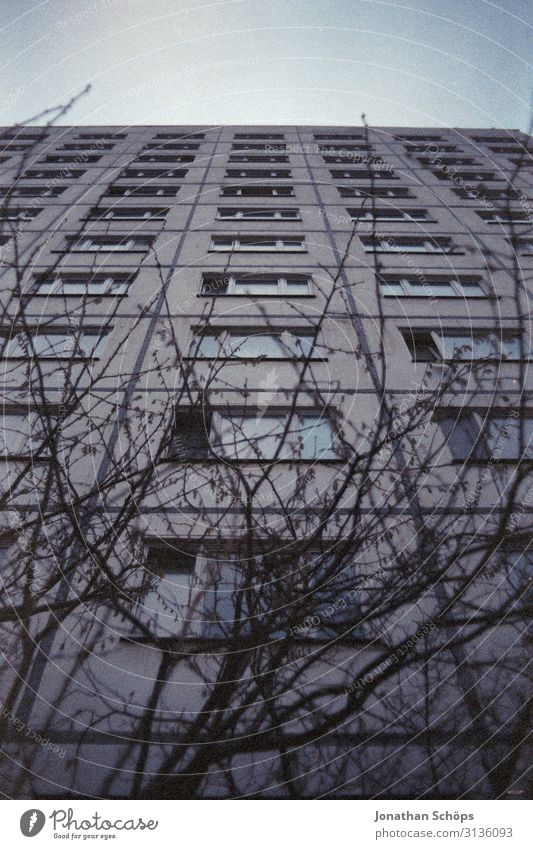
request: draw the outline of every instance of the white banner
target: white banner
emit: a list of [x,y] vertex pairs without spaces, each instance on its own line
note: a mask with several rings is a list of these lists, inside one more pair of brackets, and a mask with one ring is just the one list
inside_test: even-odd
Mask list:
[[[192,849],[327,849],[331,846],[341,846],[345,849],[364,849],[371,845],[386,847],[400,846],[424,849],[431,847],[508,847],[512,849],[529,849],[533,844],[531,822],[531,804],[526,801],[401,801],[351,800],[335,801],[269,801],[251,800],[239,805],[230,801],[109,801],[45,801],[4,801],[2,843],[7,848],[32,845],[36,847],[58,846],[67,841],[80,844],[102,845],[102,841],[117,847],[184,847]],[[33,837],[36,844],[28,844]]]

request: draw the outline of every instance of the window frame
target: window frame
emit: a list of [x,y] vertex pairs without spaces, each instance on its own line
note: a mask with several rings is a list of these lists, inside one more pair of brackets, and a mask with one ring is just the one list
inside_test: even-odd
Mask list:
[[[434,419],[439,425],[445,436],[445,445],[451,456],[453,463],[485,464],[489,461],[498,464],[508,464],[522,462],[533,463],[533,411],[529,411],[524,415],[516,417],[515,422],[523,419],[530,423],[532,438],[524,448],[524,455],[519,455],[520,448],[514,456],[495,456],[497,445],[502,436],[489,437],[487,429],[490,422],[499,421],[505,423],[510,421],[509,410],[494,408],[471,408],[467,410],[459,408],[442,408],[436,412]],[[492,447],[489,439],[496,439],[496,445]],[[459,442],[466,439],[470,442],[468,444]],[[528,457],[525,452],[529,453]]]
[[[177,457],[167,453],[168,462],[189,462],[212,463],[218,462],[246,464],[295,463],[303,462],[316,463],[338,463],[343,461],[343,451],[333,423],[333,418],[329,410],[317,410],[316,407],[292,409],[285,407],[269,407],[264,410],[215,408],[210,411],[207,421],[209,430],[205,430],[206,418],[204,412],[194,411],[195,417],[202,419],[201,448],[198,452],[198,445],[188,452],[188,456]],[[291,428],[285,435],[284,449],[291,455],[274,458],[278,450],[277,445],[269,456],[234,456],[225,452],[223,440],[225,431],[224,422],[237,422],[236,428],[242,429],[238,423],[247,420],[264,423],[266,418],[281,421],[280,430],[263,434],[264,439],[274,440],[284,435],[287,423],[291,421]],[[316,418],[320,422],[327,422],[331,445],[323,452],[330,452],[335,456],[304,456],[309,448],[305,446],[305,437],[301,445],[301,433],[307,428],[303,421]],[[199,444],[199,429],[195,428],[194,433],[187,431],[183,436],[190,443],[192,437]],[[181,411],[183,422],[190,414],[185,408],[176,410],[176,422]],[[252,437],[244,436],[246,443],[251,442]],[[177,432],[173,438],[177,441],[180,436]],[[292,427],[295,420],[296,428]],[[251,446],[247,445],[245,451]]]
[[[435,235],[436,236],[411,236],[391,234],[388,236],[379,236],[371,237],[359,236],[365,253],[377,252],[394,254],[401,253],[415,253],[433,255],[448,254],[460,254],[465,253],[455,243],[452,237]],[[388,243],[392,238],[396,244],[391,247]]]
[[[262,220],[301,221],[300,209],[293,207],[273,207],[269,208],[253,207],[217,207],[217,220],[240,220],[244,221],[251,220]],[[294,215],[287,217],[287,213],[294,213]],[[225,213],[232,213],[231,215]]]
[[[64,274],[58,275],[52,280],[43,275],[35,278],[29,295],[45,297],[84,297],[85,295],[93,297],[123,297],[129,295],[129,288],[134,281],[134,276],[119,273],[105,274]],[[78,286],[83,283],[87,284],[86,293],[61,291],[62,287],[69,284]],[[101,286],[105,283],[105,288],[92,292],[90,286]],[[51,286],[51,290],[47,292],[41,291],[43,286]],[[112,291],[117,284],[122,287],[122,291]]]
[[[358,210],[347,207],[347,212],[353,221],[370,221],[398,223],[407,222],[407,223],[420,222],[430,223],[435,221],[430,215],[426,208],[418,207],[414,207],[410,209],[403,209],[385,208],[370,210]],[[420,213],[415,216],[411,213]]]
[[[268,328],[265,332],[264,328],[257,327],[251,328],[234,326],[234,327],[207,328],[194,333],[189,350],[194,352],[187,355],[184,359],[217,360],[228,360],[256,362],[268,361],[326,361],[327,357],[322,352],[318,338],[319,334],[316,330],[303,328]],[[280,351],[279,355],[270,356],[266,354],[240,354],[232,346],[232,339],[239,336],[258,337],[272,337],[278,340]],[[203,353],[201,348],[203,339],[214,339],[218,350],[214,353]],[[305,354],[302,339],[308,339],[312,342],[309,352]],[[301,353],[297,351],[298,343],[301,343]]]
[[[415,284],[415,289],[412,288],[414,284],[407,276],[395,275],[389,275],[378,280],[381,296],[386,297],[402,297],[429,298],[433,297],[450,298],[471,298],[475,299],[491,297],[482,284],[481,278],[464,275],[462,278],[466,283],[470,283],[472,287],[476,286],[480,291],[480,295],[466,294],[462,287],[461,279],[445,278],[432,279],[431,277],[425,278],[424,282]],[[449,295],[439,294],[431,291],[431,286],[438,286],[447,284],[453,293]],[[383,288],[391,284],[402,286],[403,294],[392,292],[382,292]],[[418,287],[422,291],[417,291]]]
[[[108,234],[100,236],[96,235],[90,236],[79,236],[67,237],[67,246],[65,250],[71,253],[83,252],[98,253],[139,253],[149,251],[155,238],[153,234]],[[103,244],[92,247],[98,240],[106,240]]]
[[[276,234],[261,236],[253,234],[247,235],[239,234],[235,236],[225,236],[221,234],[213,234],[210,239],[209,252],[226,252],[230,253],[234,252],[253,253],[261,252],[278,253],[307,253],[307,249],[305,236],[280,236]],[[227,245],[231,241],[231,247],[223,247],[217,246],[216,242],[225,238]],[[299,241],[302,247],[291,246],[286,248],[286,243]],[[265,244],[261,242],[254,243],[254,239],[259,239],[264,240]],[[250,240],[250,244],[246,245],[246,240]],[[269,247],[268,242],[274,243]]]
[[[258,297],[262,298],[275,297],[315,297],[314,285],[311,276],[296,273],[274,274],[259,274],[250,276],[233,274],[227,275],[214,275],[213,284],[223,279],[226,291],[220,292],[221,286],[216,287],[214,291],[204,291],[205,285],[212,285],[208,275],[203,275],[199,297],[244,297],[253,298]],[[277,293],[254,293],[238,291],[238,286],[246,285],[263,284],[268,285],[275,282],[277,286]],[[291,283],[295,285],[306,285],[308,292],[296,293],[290,289]]]
[[[112,327],[101,328],[88,326],[82,331],[72,332],[70,328],[53,328],[42,330],[35,328],[28,335],[24,335],[24,342],[19,341],[22,332],[0,331],[0,338],[6,339],[6,344],[0,358],[6,360],[34,361],[32,360],[55,361],[71,360],[86,361],[99,359],[107,337],[112,332]],[[55,337],[62,338],[65,349],[63,353],[45,354],[36,352],[32,340],[32,349],[25,353],[23,347],[28,338],[34,339],[41,337]],[[78,346],[83,343],[83,339],[89,337],[97,339],[90,353],[76,352],[71,348],[71,340],[78,339]],[[10,353],[9,348],[14,344],[18,346],[20,353]]]

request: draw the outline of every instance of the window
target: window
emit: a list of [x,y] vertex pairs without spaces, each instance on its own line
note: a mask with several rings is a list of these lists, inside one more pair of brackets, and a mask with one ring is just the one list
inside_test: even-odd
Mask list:
[[291,171],[289,170],[278,169],[274,170],[256,169],[247,169],[243,170],[233,169],[227,169],[225,175],[226,178],[251,178],[266,179],[271,178],[284,179],[288,179],[292,177]]
[[452,191],[458,196],[462,198],[470,198],[478,200],[485,198],[485,199],[496,200],[504,200],[508,199],[513,200],[518,199],[519,196],[517,191],[511,188],[499,189],[488,188],[480,186],[476,188],[453,188]]
[[73,151],[82,151],[86,150],[90,151],[96,148],[100,151],[101,150],[111,150],[116,146],[112,143],[100,143],[100,142],[96,145],[89,145],[80,141],[79,143],[70,143],[62,145],[58,150]]
[[157,207],[115,207],[109,209],[103,208],[94,208],[90,213],[88,217],[100,220],[165,220],[166,215],[168,214],[169,208]]
[[499,550],[495,555],[498,562],[497,567],[498,573],[506,575],[513,591],[520,596],[518,603],[525,606],[529,613],[533,600],[533,587],[532,583],[533,567],[533,549],[530,541],[529,548],[519,548],[520,543],[512,541],[508,546]]
[[214,455],[234,460],[330,460],[339,458],[334,445],[334,437],[331,422],[328,416],[314,411],[301,411],[294,413],[258,409],[257,413],[242,413],[214,412],[208,420],[203,414],[178,411],[175,422],[176,433],[168,459],[181,460],[206,459]]
[[67,248],[71,251],[121,252],[130,251],[147,251],[150,247],[153,237],[151,236],[140,236],[118,235],[116,236],[86,237],[68,237],[69,243]]
[[0,135],[0,140],[5,141],[10,141],[15,140],[19,142],[35,142],[40,141],[46,138],[46,133],[44,130],[37,134],[19,133],[12,132]]
[[214,419],[214,432],[213,436],[215,447],[222,456],[237,460],[287,460],[298,459],[302,460],[335,459],[337,455],[333,446],[333,434],[330,420],[325,414],[300,412],[292,415],[281,413],[272,414],[268,412],[264,415],[259,410],[256,415],[227,414],[223,413],[217,414]]
[[57,186],[44,188],[40,186],[22,186],[19,185],[11,187],[0,187],[0,196],[9,196],[16,197],[20,196],[29,197],[57,197],[65,191],[66,186]]
[[480,211],[476,210],[476,214],[486,222],[492,224],[531,224],[532,223],[531,215],[524,211],[516,210],[494,211]]
[[159,196],[175,196],[179,190],[179,187],[173,186],[162,186],[157,184],[150,186],[112,186],[107,189],[106,194],[110,196],[119,196],[123,197],[134,196],[150,197]]
[[209,551],[179,540],[174,541],[158,541],[148,547],[142,590],[137,594],[136,615],[149,630],[150,637],[142,630],[133,634],[133,639],[146,640],[153,636],[158,639],[169,639],[176,638],[198,640],[226,639],[231,635],[249,635],[251,623],[259,617],[257,611],[249,613],[246,595],[241,599],[239,610],[236,609],[236,591],[245,585],[243,581],[246,567],[233,551],[218,550],[208,557]]
[[520,255],[525,256],[529,256],[533,255],[533,239],[528,239],[526,240],[519,240],[517,243],[517,251]]
[[400,135],[394,136],[395,140],[408,143],[413,141],[422,142],[440,142],[442,137],[438,135],[424,134],[413,134],[411,135]]
[[397,253],[455,253],[459,252],[453,244],[451,239],[446,237],[403,237],[398,236],[382,237],[361,237],[365,252],[371,252],[375,250],[382,252]]
[[217,218],[224,220],[301,220],[299,209],[291,208],[282,208],[238,207],[232,207],[228,208],[219,208],[217,212]]
[[[202,623],[194,621],[194,604],[195,554],[191,551],[183,550],[168,543],[159,542],[148,547],[142,591],[138,599],[134,613],[155,637],[198,636],[198,627]],[[140,631],[138,636],[143,636],[144,632]]]
[[500,174],[496,175],[495,172],[483,171],[459,171],[455,169],[448,169],[444,167],[438,170],[432,170],[432,174],[440,180],[451,179],[467,182],[474,180],[482,181],[491,181],[504,179]]
[[294,196],[294,189],[290,186],[267,186],[254,185],[250,186],[230,186],[222,187],[221,192],[221,196],[237,196],[250,197],[255,196],[266,197],[285,197]]
[[392,222],[413,221],[431,221],[427,210],[419,208],[402,209],[388,208],[377,208],[373,210],[369,209],[348,209],[347,211],[353,221],[388,221]]
[[286,143],[279,144],[251,142],[247,143],[233,143],[231,147],[231,151],[242,151],[253,150],[286,153]]
[[45,437],[56,424],[53,411],[49,410],[26,409],[10,407],[4,407],[0,413],[0,458],[26,458],[31,457],[45,459],[51,455],[45,441]]
[[364,137],[363,133],[356,134],[338,134],[330,133],[322,134],[314,134],[314,139],[320,141],[326,140],[339,141],[355,141],[363,139]]
[[340,145],[330,144],[332,145],[321,144],[317,145],[317,152],[321,154],[340,155],[344,153],[347,155],[349,151],[367,151],[371,149],[371,145],[364,143],[359,144],[352,144]]
[[504,134],[500,135],[490,135],[486,136],[480,135],[474,135],[472,138],[474,141],[482,143],[505,143],[511,141],[517,141],[509,134]]
[[428,145],[421,143],[410,143],[406,142],[404,146],[411,153],[415,153],[419,152],[428,154],[437,155],[442,152],[450,153],[453,152],[461,152],[457,146],[453,144],[443,143],[439,143],[437,150],[433,147],[428,149]]
[[78,139],[95,140],[104,139],[123,140],[127,138],[127,134],[123,133],[95,132],[97,133],[79,133],[77,137]]
[[31,335],[2,333],[5,342],[3,356],[9,358],[20,358],[31,359],[35,357],[46,359],[52,359],[91,358],[99,356],[107,333],[96,330],[92,331],[47,330],[49,331],[37,331]]
[[322,356],[314,343],[315,335],[314,331],[290,330],[266,333],[260,329],[245,332],[241,329],[220,329],[199,334],[194,337],[190,350],[190,356],[208,359],[226,358],[239,359],[283,359],[306,358],[318,359]]
[[[422,361],[462,360],[493,360],[520,361],[522,358],[519,334],[507,331],[501,331],[497,332],[484,330],[461,333],[449,331],[421,331],[410,329],[403,332],[405,342],[415,360]],[[524,358],[529,360],[530,354],[529,346],[525,345]]]
[[454,459],[459,460],[486,461],[490,459],[499,460],[533,460],[533,413],[515,417],[507,410],[488,409],[464,412],[458,409],[442,411],[438,417],[448,445]]
[[43,170],[35,169],[30,169],[24,172],[20,179],[47,179],[51,178],[70,179],[78,179],[87,172],[83,170],[65,168],[60,170],[54,169]]
[[8,208],[0,209],[0,221],[30,221],[38,215],[42,210],[42,208],[29,207],[31,208]]
[[384,276],[379,279],[380,293],[385,296],[408,297],[449,297],[454,298],[487,297],[486,293],[480,284],[479,279],[466,277],[450,278],[428,276],[421,279],[398,276]]
[[332,155],[323,155],[323,159],[326,164],[346,164],[348,162],[371,166],[373,168],[388,168],[389,164],[378,155],[372,155],[368,153],[351,153],[345,150],[345,152]]
[[304,237],[297,237],[287,236],[271,238],[267,236],[240,236],[212,236],[209,251],[234,251],[245,252],[249,251],[260,252],[266,251],[279,252],[305,252],[306,250]]
[[3,149],[4,152],[14,153],[17,152],[29,152],[32,146],[27,144],[21,143],[13,143],[7,142]]
[[50,277],[44,276],[36,279],[32,288],[32,293],[36,295],[54,295],[75,296],[82,295],[101,296],[110,295],[114,296],[127,294],[129,287],[133,281],[131,276],[120,274],[107,275],[103,274],[88,275],[76,274],[64,274]]
[[200,143],[184,142],[178,142],[176,143],[149,143],[144,146],[143,150],[190,150],[197,151],[200,147]]
[[96,163],[102,158],[97,155],[87,155],[83,154],[79,155],[59,154],[49,155],[45,156],[43,162],[48,163],[56,163],[79,164],[83,161],[83,164],[88,163]]
[[239,154],[230,154],[228,161],[232,163],[240,162],[263,163],[271,162],[276,163],[285,163],[289,162],[289,156],[281,154],[275,155],[255,155],[243,153]]
[[142,154],[137,157],[137,162],[164,162],[187,163],[192,163],[195,159],[195,155],[152,153],[147,154]]
[[161,177],[170,178],[184,178],[187,173],[187,169],[168,169],[148,168],[142,167],[134,167],[126,168],[121,174],[122,178],[136,179],[139,178],[153,179]]
[[454,156],[448,156],[440,157],[440,150],[431,155],[424,157],[417,157],[419,162],[424,166],[431,165],[446,166],[451,165],[480,166],[481,163],[470,157]]
[[234,139],[238,139],[261,140],[261,139],[284,140],[286,136],[282,133],[255,133],[238,132],[233,134]]
[[199,132],[192,132],[190,133],[159,133],[155,135],[156,139],[205,139],[205,133]]
[[407,187],[394,187],[386,186],[359,188],[341,186],[337,188],[341,197],[346,198],[362,197],[363,198],[374,197],[385,198],[383,197],[400,198],[415,197]]
[[336,170],[330,170],[331,177],[334,179],[359,179],[363,180],[380,179],[398,179],[393,170],[388,165],[387,168],[380,171],[378,167],[372,170],[364,169]]
[[312,295],[312,284],[310,279],[301,275],[290,275],[278,276],[254,274],[244,274],[235,276],[228,276],[204,275],[201,294],[207,296],[307,296]]
[[528,148],[517,142],[512,144],[491,146],[489,148],[492,152],[497,153],[516,155],[527,151]]

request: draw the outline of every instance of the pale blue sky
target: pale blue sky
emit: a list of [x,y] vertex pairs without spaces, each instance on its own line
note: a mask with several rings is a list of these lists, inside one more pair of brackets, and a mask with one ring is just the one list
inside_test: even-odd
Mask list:
[[0,124],[10,124],[66,100],[90,81],[93,90],[69,113],[69,124],[277,123],[358,124],[363,110],[373,125],[501,126],[527,129],[531,107],[531,84],[533,0],[304,0],[29,0],[0,0],[3,53],[0,100]]

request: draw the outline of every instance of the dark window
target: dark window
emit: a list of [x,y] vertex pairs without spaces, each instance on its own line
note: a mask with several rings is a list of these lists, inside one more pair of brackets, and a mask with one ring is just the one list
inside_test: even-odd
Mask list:
[[194,161],[195,157],[194,155],[166,154],[160,154],[150,153],[148,154],[142,154],[138,156],[136,161],[141,162],[167,162],[186,163],[190,163]]
[[285,197],[294,196],[294,190],[292,186],[279,186],[244,185],[240,186],[226,186],[221,189],[221,196],[264,197]]
[[437,416],[454,459],[486,462],[488,460],[510,461],[529,460],[533,459],[533,414],[528,413],[524,416],[513,416],[511,410],[497,410],[492,408],[465,412],[458,409],[442,410]]
[[79,133],[77,137],[79,139],[97,140],[100,139],[115,139],[117,140],[126,139],[127,135],[123,133],[96,132],[94,133]]
[[281,154],[277,155],[255,155],[242,153],[244,154],[231,154],[228,161],[232,163],[239,162],[262,163],[272,162],[275,163],[289,163],[289,156]]
[[244,133],[240,132],[234,134],[234,139],[248,139],[252,140],[257,139],[264,139],[283,140],[286,136],[282,133]]
[[54,169],[44,170],[32,169],[25,171],[23,175],[21,175],[21,179],[47,179],[51,178],[72,179],[77,179],[87,172],[84,170],[77,170],[66,168],[60,170]]
[[375,170],[359,169],[354,169],[346,170],[342,169],[329,171],[333,179],[357,179],[364,180],[399,179],[388,164],[386,169],[380,170],[378,166]]
[[187,169],[163,169],[144,167],[132,167],[124,170],[121,174],[121,178],[129,178],[136,179],[140,178],[149,179],[153,179],[162,177],[167,178],[181,178],[185,177],[187,173]]
[[278,169],[274,170],[256,169],[247,169],[243,170],[233,169],[228,169],[225,174],[225,178],[252,178],[265,179],[274,178],[279,179],[281,178],[286,179],[291,178],[292,175],[290,170],[282,170]]
[[337,188],[341,197],[345,198],[364,197],[362,198],[373,197],[381,197],[379,198],[390,197],[401,198],[414,197],[411,191],[405,187],[379,186],[375,187],[357,188],[341,186]]
[[205,133],[199,132],[193,132],[191,133],[159,133],[155,135],[155,139],[185,139],[183,140],[192,139],[205,139]]
[[198,460],[208,458],[210,451],[210,442],[209,437],[211,426],[211,416],[202,411],[188,410],[176,410],[174,421],[174,428],[168,451],[167,458],[177,461]]
[[314,139],[320,141],[324,140],[343,141],[354,141],[359,140],[364,138],[363,133],[353,134],[346,134],[324,133],[320,133],[318,134],[314,134]]
[[102,158],[97,155],[86,155],[82,153],[77,155],[73,154],[57,154],[45,156],[42,162],[47,163],[60,163],[75,164],[96,163]]
[[34,197],[57,197],[65,190],[66,186],[57,186],[44,188],[40,186],[23,186],[18,185],[11,187],[0,187],[0,196],[11,196],[15,197],[19,196]]
[[150,197],[159,196],[175,196],[180,188],[176,186],[163,186],[156,184],[149,186],[122,186],[118,185],[109,187],[106,194],[110,196],[119,196],[123,197],[132,196],[146,196]]
[[185,142],[169,143],[165,143],[149,143],[144,146],[143,150],[159,150],[163,151],[168,150],[192,150],[196,151],[200,148],[200,143]]

